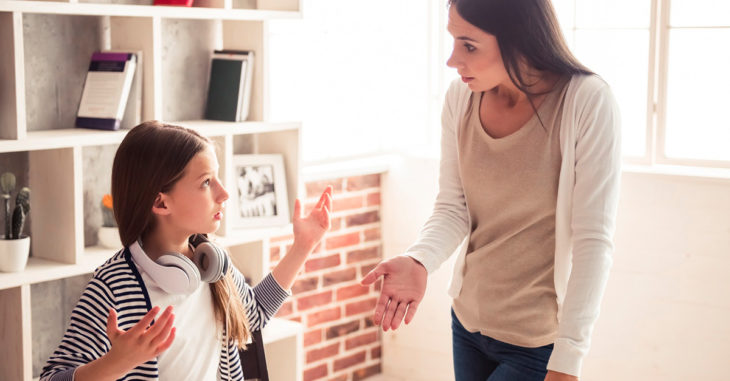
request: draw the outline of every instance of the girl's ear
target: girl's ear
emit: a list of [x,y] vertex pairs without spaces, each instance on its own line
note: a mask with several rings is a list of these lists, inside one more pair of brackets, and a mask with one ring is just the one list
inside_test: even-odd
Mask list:
[[158,215],[169,215],[171,212],[167,204],[167,195],[161,192],[157,196],[153,204],[152,209],[153,214]]

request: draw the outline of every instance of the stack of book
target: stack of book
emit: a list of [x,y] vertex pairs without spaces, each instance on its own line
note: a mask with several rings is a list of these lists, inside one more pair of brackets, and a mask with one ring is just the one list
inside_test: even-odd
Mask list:
[[254,57],[252,51],[226,50],[215,50],[212,56],[208,94],[205,115],[205,119],[237,122],[247,120],[250,106],[251,90]]

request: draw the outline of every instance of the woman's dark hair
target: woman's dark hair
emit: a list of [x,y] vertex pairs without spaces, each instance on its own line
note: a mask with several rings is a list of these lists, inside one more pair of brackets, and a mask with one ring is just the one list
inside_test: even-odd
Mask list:
[[454,6],[461,17],[471,24],[496,37],[506,70],[513,84],[528,95],[540,95],[529,90],[531,86],[520,67],[520,60],[537,70],[550,72],[564,76],[576,74],[594,74],[575,58],[568,48],[561,31],[550,0],[449,0],[449,6]]
[[[159,193],[169,192],[183,176],[185,167],[195,155],[213,145],[211,140],[188,128],[162,123],[158,121],[147,121],[130,130],[118,148],[113,163],[111,189],[114,215],[117,223],[122,244],[126,247],[153,231],[157,223],[151,209]],[[230,271],[225,276],[210,286],[212,292],[215,316],[228,330],[228,337],[238,342],[239,348],[243,347],[250,336],[249,323],[240,297]]]

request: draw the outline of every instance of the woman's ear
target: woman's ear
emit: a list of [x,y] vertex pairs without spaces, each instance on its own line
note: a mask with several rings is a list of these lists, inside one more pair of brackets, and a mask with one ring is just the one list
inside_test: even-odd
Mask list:
[[152,209],[153,214],[158,215],[169,215],[171,212],[167,205],[168,197],[165,193],[159,192],[153,204]]

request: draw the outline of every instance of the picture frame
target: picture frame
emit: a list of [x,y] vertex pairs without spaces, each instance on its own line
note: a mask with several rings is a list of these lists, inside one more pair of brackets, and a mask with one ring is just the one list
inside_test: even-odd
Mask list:
[[233,155],[233,191],[229,198],[232,202],[229,214],[234,228],[283,226],[290,223],[286,178],[283,156],[279,154],[246,154],[246,155]]

